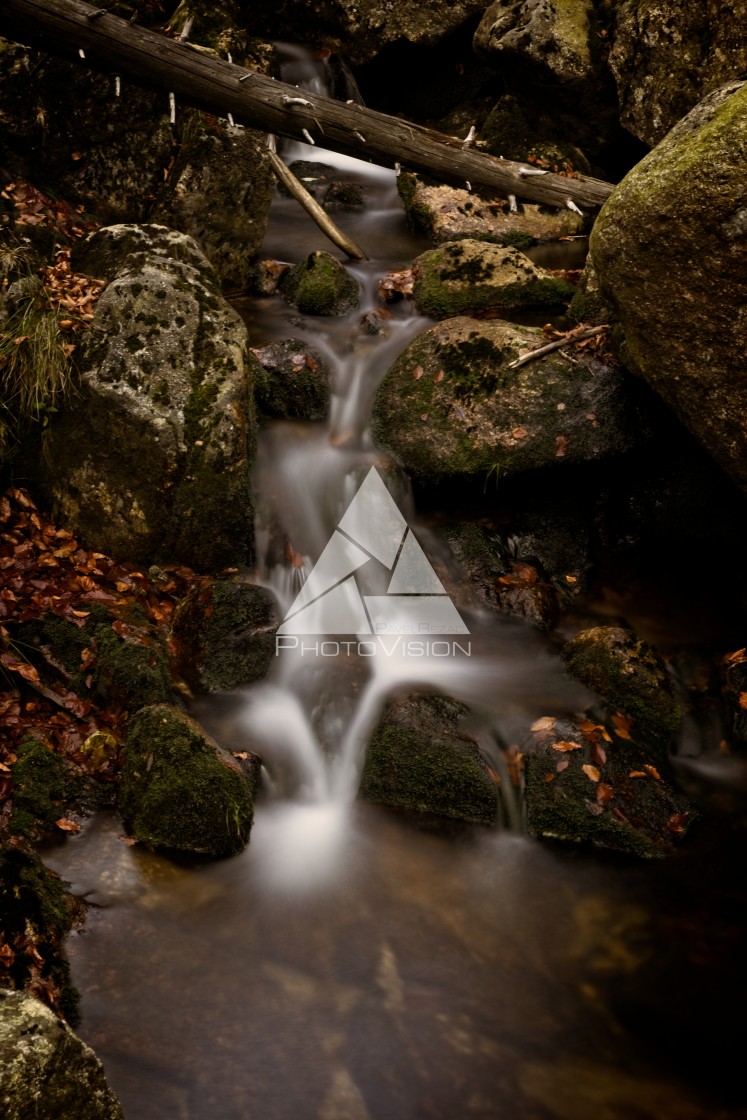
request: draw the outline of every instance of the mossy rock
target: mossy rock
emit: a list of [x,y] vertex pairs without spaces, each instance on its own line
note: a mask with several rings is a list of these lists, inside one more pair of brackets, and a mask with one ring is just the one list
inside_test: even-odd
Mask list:
[[14,950],[13,958],[4,962],[3,984],[19,989],[32,983],[36,976],[41,982],[40,988],[59,1011],[72,1023],[77,1018],[78,992],[71,984],[69,965],[63,953],[63,943],[76,915],[75,904],[57,875],[46,868],[38,856],[14,844],[0,845],[0,929],[4,942]]
[[[132,610],[133,620],[123,628],[128,634],[124,637],[114,631],[113,624],[119,621],[104,604],[92,604],[89,618],[82,627],[55,615],[48,615],[14,627],[13,636],[27,648],[29,657],[36,662],[33,650],[44,647],[65,670],[70,688],[83,698],[89,698],[99,704],[133,712],[144,706],[169,701],[172,697],[170,669],[164,640],[154,627],[136,624],[144,622],[136,608]],[[87,650],[97,654],[89,667],[82,669],[82,655]],[[40,658],[38,668],[43,674],[46,665]]]
[[79,1120],[124,1120],[124,1114],[117,1098],[107,1082],[102,1065],[92,1050],[35,997],[18,991],[0,990],[0,1111],[5,1120],[59,1120],[64,1117]]
[[451,241],[470,239],[523,249],[535,245],[581,234],[586,224],[586,218],[567,209],[555,210],[523,202],[515,213],[510,212],[507,200],[482,198],[479,193],[422,179],[410,172],[402,172],[397,178],[397,185],[410,226],[438,245]]
[[374,401],[371,429],[378,444],[392,454],[418,481],[500,478],[537,468],[605,458],[635,446],[646,431],[645,417],[637,406],[635,386],[618,370],[583,358],[572,364],[555,352],[515,369],[511,362],[544,343],[541,331],[496,320],[480,321],[458,316],[423,332],[408,345],[385,376]]
[[71,788],[64,761],[38,739],[27,738],[16,748],[16,761],[13,765],[13,800],[9,829],[12,834],[38,837],[41,832],[52,827],[54,822],[65,815],[65,802]]
[[414,280],[413,294],[416,305],[427,316],[436,319],[500,309],[510,312],[525,307],[557,308],[572,298],[574,289],[569,283],[536,266],[518,249],[490,245],[478,240],[465,239],[447,244],[418,256],[413,264]]
[[619,734],[613,723],[608,727],[590,720],[578,724],[567,720],[539,720],[529,740],[523,745],[527,826],[530,836],[604,848],[648,859],[671,855],[697,815],[687,798],[671,784],[656,751],[644,744]]
[[223,857],[239,853],[248,841],[253,820],[254,800],[259,774],[259,760],[254,756],[244,765],[210,738],[196,722],[175,707],[161,704],[142,709],[131,722],[124,750],[119,805],[123,817],[137,839],[154,848]]
[[341,316],[359,304],[359,287],[356,281],[339,261],[326,252],[316,251],[297,264],[282,278],[280,289],[285,299],[304,315]]
[[473,739],[458,730],[459,720],[468,712],[464,705],[440,696],[409,696],[396,701],[387,709],[368,746],[359,792],[361,799],[431,818],[444,818],[474,824],[493,825],[497,818],[497,791],[489,776],[487,765]]
[[185,681],[195,690],[206,692],[228,691],[264,678],[274,653],[274,633],[281,620],[275,598],[269,590],[256,585],[223,578],[201,587],[195,586],[176,607],[173,623],[173,636],[177,649],[177,666]]
[[633,631],[621,627],[603,626],[583,630],[563,647],[562,656],[570,673],[601,696],[614,708],[630,717],[632,721],[632,733],[642,741],[660,743],[663,751],[681,724],[682,711],[674,696],[665,665],[655,649],[637,637]]
[[104,291],[79,349],[80,391],[51,422],[38,480],[62,521],[84,540],[116,557],[141,564],[181,562],[201,571],[251,564],[253,557],[252,491],[250,474],[256,441],[251,376],[257,362],[248,352],[246,326],[222,297],[216,274],[193,239],[164,227],[119,225],[95,232],[82,253],[82,260],[114,277]]
[[294,418],[317,422],[323,420],[327,415],[330,399],[329,375],[325,361],[319,353],[302,340],[291,338],[275,342],[254,351],[259,367],[254,380],[255,400],[259,411],[267,416],[281,418]]
[[323,204],[324,210],[328,212],[362,212],[366,206],[366,196],[365,189],[361,184],[345,181],[335,181],[329,185],[324,195]]

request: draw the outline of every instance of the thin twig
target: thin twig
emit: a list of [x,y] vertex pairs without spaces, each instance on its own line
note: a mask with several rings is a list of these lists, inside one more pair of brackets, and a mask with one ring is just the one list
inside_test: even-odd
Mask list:
[[549,353],[554,351],[599,334],[609,329],[609,324],[603,324],[585,330],[577,334],[553,341],[534,350],[509,363],[508,368],[518,368]]

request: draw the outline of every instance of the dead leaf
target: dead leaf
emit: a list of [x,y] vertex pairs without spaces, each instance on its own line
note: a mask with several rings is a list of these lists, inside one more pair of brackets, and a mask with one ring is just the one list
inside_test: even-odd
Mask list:
[[57,827],[64,831],[71,832],[79,832],[82,826],[73,820],[66,818],[62,818],[54,822]]
[[568,752],[583,749],[582,744],[571,741],[560,740],[552,744],[552,749],[553,749],[559,752]]
[[583,771],[592,782],[599,782],[600,776],[600,772],[596,766],[589,764],[585,764],[581,767]]
[[649,764],[645,764],[644,769],[650,776],[657,780],[661,780],[661,776],[658,770],[654,766]]
[[555,717],[551,717],[542,717],[532,724],[530,730],[535,733],[542,732],[553,731],[557,721]]
[[599,782],[596,792],[596,799],[598,803],[603,804],[607,803],[613,798],[614,794],[613,788],[609,783],[603,782]]
[[559,435],[556,437],[555,450],[555,458],[561,458],[566,456],[568,448],[568,437],[565,435]]

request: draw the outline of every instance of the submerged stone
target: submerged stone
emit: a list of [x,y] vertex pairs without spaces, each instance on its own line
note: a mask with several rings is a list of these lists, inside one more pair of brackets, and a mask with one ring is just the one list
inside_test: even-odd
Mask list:
[[514,248],[489,245],[478,240],[464,239],[427,252],[416,258],[413,265],[414,279],[413,297],[418,307],[425,315],[437,319],[498,309],[511,311],[524,307],[557,307],[571,299],[574,289],[569,283],[534,265],[525,255]]
[[474,824],[493,825],[497,818],[497,792],[488,772],[488,766],[473,738],[459,731],[459,722],[467,711],[464,705],[444,697],[414,695],[396,700],[389,706],[368,745],[359,794],[365,800],[433,818],[445,818]]
[[116,1096],[107,1083],[104,1069],[93,1051],[63,1022],[37,999],[22,992],[0,989],[0,1112],[5,1120],[63,1120],[124,1120],[124,1114]]
[[259,773],[259,760],[253,755],[243,763],[221,747],[193,720],[173,706],[160,704],[141,710],[131,722],[123,754],[123,767],[119,801],[122,816],[139,841],[155,848],[224,857],[239,853],[247,843],[253,820],[254,802]]
[[379,445],[390,452],[418,481],[508,475],[545,466],[603,458],[635,446],[645,429],[635,401],[635,390],[618,370],[583,356],[571,364],[556,351],[516,369],[510,363],[544,343],[541,331],[496,320],[480,321],[459,316],[425,330],[405,349],[384,378],[373,403],[372,430]]
[[359,288],[355,279],[337,259],[322,250],[310,254],[281,278],[280,289],[285,299],[303,314],[329,316],[339,316],[354,308],[359,303]]

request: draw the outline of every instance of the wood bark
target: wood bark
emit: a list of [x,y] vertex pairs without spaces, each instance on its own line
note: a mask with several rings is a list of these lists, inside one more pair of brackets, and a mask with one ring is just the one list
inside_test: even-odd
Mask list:
[[463,148],[460,141],[382,113],[304,91],[196,50],[189,44],[143,28],[77,0],[2,0],[0,7],[0,33],[8,39],[28,44],[140,85],[175,95],[177,102],[203,109],[241,124],[296,140],[312,140],[321,147],[391,167],[399,164],[449,183],[487,189],[557,207],[566,207],[569,201],[581,208],[596,209],[602,205],[613,189],[611,184],[587,177],[569,178],[552,174],[537,174],[521,164]]

